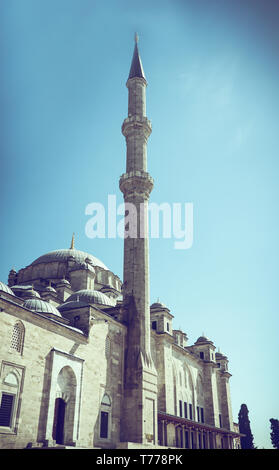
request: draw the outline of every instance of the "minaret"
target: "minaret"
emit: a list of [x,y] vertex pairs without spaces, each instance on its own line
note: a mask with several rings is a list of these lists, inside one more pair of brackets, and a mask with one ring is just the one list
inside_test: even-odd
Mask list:
[[131,217],[131,205],[134,209],[135,218],[128,217],[128,229],[124,241],[123,299],[127,328],[127,345],[125,359],[124,405],[121,440],[146,444],[151,443],[156,444],[157,438],[157,375],[151,355],[150,342],[149,261],[148,226],[148,200],[153,187],[153,180],[147,171],[147,141],[151,131],[151,124],[146,115],[146,88],[147,84],[138,50],[138,37],[136,34],[133,58],[127,83],[128,93],[128,117],[123,121],[122,132],[126,139],[126,173],[121,176],[119,185],[124,197],[126,213]]

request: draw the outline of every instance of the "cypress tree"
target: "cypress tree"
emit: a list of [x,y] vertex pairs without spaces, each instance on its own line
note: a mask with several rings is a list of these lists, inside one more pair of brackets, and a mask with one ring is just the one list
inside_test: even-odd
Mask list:
[[270,419],[271,427],[271,431],[270,436],[272,444],[274,448],[279,449],[279,423],[278,419]]
[[244,449],[254,449],[253,437],[250,426],[250,421],[248,415],[249,412],[246,404],[242,404],[240,408],[240,410],[238,416],[239,429],[240,433],[245,434],[245,436],[240,438],[241,442],[241,448]]

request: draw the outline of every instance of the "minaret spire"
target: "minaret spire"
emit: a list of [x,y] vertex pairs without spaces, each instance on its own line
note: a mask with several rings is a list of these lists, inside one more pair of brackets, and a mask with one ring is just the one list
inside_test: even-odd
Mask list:
[[141,60],[139,53],[138,46],[139,37],[137,33],[136,32],[134,37],[135,41],[134,52],[130,69],[129,77],[128,79],[134,78],[135,77],[142,78],[146,81],[145,76]]
[[147,82],[145,78],[137,44],[139,38],[136,34],[133,58],[127,83],[128,93],[128,117],[123,121],[122,132],[126,139],[126,173],[121,176],[119,185],[124,197],[126,213],[133,207],[133,218],[129,219],[129,233],[124,239],[123,304],[128,331],[127,338],[127,352],[125,364],[125,378],[124,391],[125,395],[124,414],[121,440],[142,443],[156,443],[157,435],[157,373],[151,356],[150,335],[149,266],[148,217],[148,200],[153,187],[153,180],[147,171],[147,141],[152,129],[151,124],[146,115],[146,90]]

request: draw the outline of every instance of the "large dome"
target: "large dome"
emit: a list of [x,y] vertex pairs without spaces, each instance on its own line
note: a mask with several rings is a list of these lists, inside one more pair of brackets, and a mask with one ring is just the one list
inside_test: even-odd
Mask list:
[[59,262],[67,262],[69,258],[73,258],[78,264],[82,264],[87,263],[91,264],[94,266],[100,267],[106,270],[109,270],[104,263],[97,258],[88,253],[78,250],[69,248],[71,249],[62,249],[53,251],[41,256],[34,261],[31,265],[37,265],[42,263]]

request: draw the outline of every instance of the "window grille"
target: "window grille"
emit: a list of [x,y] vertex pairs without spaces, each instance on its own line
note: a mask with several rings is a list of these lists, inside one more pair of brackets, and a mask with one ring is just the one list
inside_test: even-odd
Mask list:
[[14,399],[14,395],[9,394],[5,393],[2,393],[2,397],[0,411],[0,426],[4,426],[9,427],[11,424]]
[[105,343],[105,353],[107,360],[110,357],[111,353],[111,341],[109,337],[107,335]]
[[22,351],[23,345],[23,341],[24,327],[20,323],[16,323],[14,326],[12,334],[11,343],[11,348],[21,353]]

